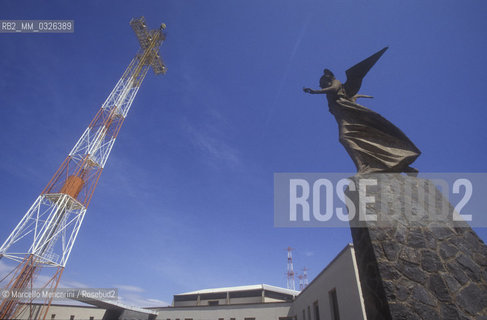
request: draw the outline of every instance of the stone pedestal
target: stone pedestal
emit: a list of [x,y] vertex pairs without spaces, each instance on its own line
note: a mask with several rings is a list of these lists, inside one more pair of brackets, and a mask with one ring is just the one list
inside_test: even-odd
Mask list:
[[358,187],[359,179],[377,180],[379,184],[366,186],[366,196],[375,198],[375,202],[367,203],[364,207],[367,215],[377,215],[377,221],[361,221],[358,212],[360,206],[359,193],[351,188],[345,192],[355,205],[357,212],[355,217],[350,223],[368,320],[385,319],[426,319],[430,320],[461,319],[487,319],[487,247],[466,222],[457,222],[452,219],[453,208],[433,185],[427,180],[396,174],[371,174],[351,178]]

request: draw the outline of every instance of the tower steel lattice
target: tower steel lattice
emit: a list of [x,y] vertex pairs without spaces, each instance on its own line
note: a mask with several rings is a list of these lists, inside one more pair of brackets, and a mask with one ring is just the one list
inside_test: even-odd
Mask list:
[[287,250],[288,254],[287,263],[287,288],[290,289],[295,290],[295,276],[293,264],[292,252],[294,249],[290,247],[288,247]]
[[308,278],[308,273],[309,269],[305,267],[303,269],[303,289],[307,287],[309,283]]
[[[4,289],[11,292],[36,288],[43,288],[52,292],[56,290],[69,257],[97,183],[104,168],[117,136],[135,97],[150,67],[156,75],[166,73],[166,68],[159,54],[159,47],[165,39],[164,24],[158,29],[148,30],[144,17],[130,20],[130,25],[135,33],[141,47],[134,57],[118,82],[89,125],[47,185],[0,248],[0,258],[13,260],[17,265],[6,279]],[[10,296],[0,301],[0,319],[15,319],[20,313],[29,315],[33,319],[45,319],[52,300],[52,296],[43,301],[45,306],[40,314],[33,314],[31,306],[33,299],[22,300]],[[41,270],[49,276],[39,277]]]
[[299,280],[299,289],[300,291],[304,289],[304,285],[303,280],[304,276],[301,274],[300,274],[297,276]]

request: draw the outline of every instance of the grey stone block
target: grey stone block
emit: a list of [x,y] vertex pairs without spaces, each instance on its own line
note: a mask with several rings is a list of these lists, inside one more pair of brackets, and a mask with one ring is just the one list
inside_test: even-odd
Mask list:
[[443,271],[444,269],[440,257],[434,252],[430,250],[426,250],[422,252],[421,259],[421,266],[424,271],[430,272],[434,272]]
[[467,312],[472,315],[476,315],[484,308],[487,301],[487,287],[481,288],[475,284],[471,284],[460,291],[457,297],[458,304]]

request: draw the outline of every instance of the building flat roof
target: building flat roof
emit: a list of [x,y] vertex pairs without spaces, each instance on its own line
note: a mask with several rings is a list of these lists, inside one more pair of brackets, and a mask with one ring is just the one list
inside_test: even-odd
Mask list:
[[263,290],[277,292],[294,296],[298,295],[299,291],[273,286],[265,284],[259,284],[255,285],[237,286],[230,287],[226,287],[207,289],[200,290],[182,293],[175,295],[176,296],[188,295],[203,294],[213,293],[228,292],[248,291],[253,290]]

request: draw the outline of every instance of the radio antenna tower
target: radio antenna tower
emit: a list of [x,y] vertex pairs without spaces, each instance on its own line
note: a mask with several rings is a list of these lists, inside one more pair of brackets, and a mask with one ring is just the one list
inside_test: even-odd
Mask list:
[[304,276],[301,274],[298,275],[299,283],[299,289],[300,291],[304,289],[303,278]]
[[287,248],[288,253],[287,264],[287,288],[290,289],[295,290],[295,274],[293,269],[293,263],[292,252],[294,249],[290,247]]
[[[149,30],[146,25],[144,17],[130,20],[130,25],[138,39],[141,47],[104,103],[71,151],[42,192],[0,248],[0,257],[12,260],[17,264],[6,281],[5,290],[14,291],[39,288],[52,292],[56,290],[69,257],[95,188],[117,136],[144,78],[151,67],[156,75],[166,73],[166,68],[159,54],[159,47],[165,39],[163,23],[159,29]],[[45,319],[52,301],[52,296],[44,301],[44,307],[41,312],[33,314],[32,299],[22,300],[13,297],[3,298],[0,305],[0,319],[15,319],[22,313],[32,319]],[[48,276],[39,277],[41,270]]]
[[308,270],[305,266],[303,269],[303,273],[304,287],[305,288],[307,287],[309,283],[308,282],[308,273],[307,273],[309,269]]

